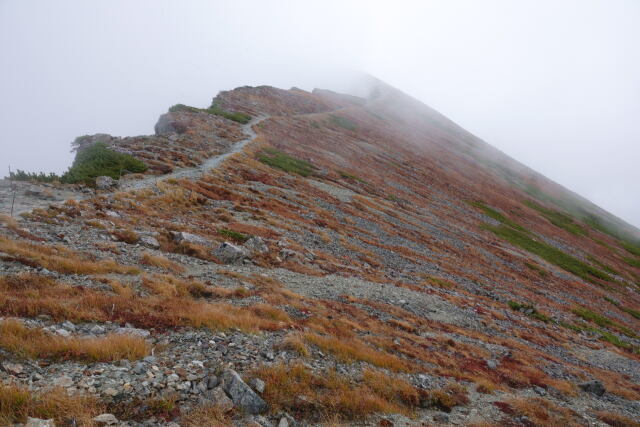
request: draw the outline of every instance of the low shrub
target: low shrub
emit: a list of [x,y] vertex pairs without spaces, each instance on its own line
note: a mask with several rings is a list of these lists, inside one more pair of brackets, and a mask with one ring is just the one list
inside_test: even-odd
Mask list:
[[352,121],[342,116],[331,114],[329,118],[330,123],[343,128],[351,131],[355,131],[357,129],[357,125]]
[[587,230],[581,225],[575,222],[573,218],[566,214],[558,211],[546,208],[532,201],[528,200],[523,203],[533,209],[539,212],[550,222],[554,225],[576,235],[588,235]]
[[203,109],[189,106],[182,104],[177,104],[169,108],[169,112],[177,112],[181,111],[194,113],[197,112],[202,112],[215,115],[221,116],[233,121],[243,124],[249,123],[251,119],[251,116],[245,113],[239,112],[232,112],[225,110],[220,107],[214,102],[209,108]]
[[498,226],[493,226],[484,224],[483,228],[493,233],[497,236],[521,248],[539,256],[549,262],[581,278],[590,282],[595,278],[607,281],[613,281],[609,275],[598,269],[583,262],[578,259],[559,250],[554,247],[542,242],[535,240],[527,234],[510,227],[504,225]]
[[606,317],[592,311],[584,307],[576,307],[572,309],[573,313],[585,320],[590,321],[602,327],[609,327],[615,329],[619,331],[625,335],[631,337],[636,337],[637,335],[632,331],[628,328]]
[[46,174],[43,172],[36,173],[32,172],[26,172],[19,169],[15,172],[10,172],[9,179],[16,181],[39,182],[44,182],[49,183],[59,181],[61,181],[61,176],[58,175],[52,172],[48,174]]
[[304,160],[298,159],[288,155],[278,150],[267,148],[258,154],[258,160],[270,166],[284,171],[288,173],[294,173],[306,177],[312,174],[315,167],[313,164]]
[[72,165],[66,173],[61,177],[61,181],[65,183],[76,183],[81,182],[89,185],[93,185],[97,176],[108,176],[114,179],[118,179],[123,175],[127,173],[140,173],[146,171],[147,167],[143,162],[128,154],[120,153],[110,149],[103,143],[96,143],[84,149],[78,151]]
[[245,234],[228,229],[224,228],[221,228],[217,230],[218,234],[224,237],[234,241],[236,242],[243,243],[247,241],[250,237],[251,236],[245,235]]
[[483,211],[484,214],[495,220],[500,222],[504,225],[523,232],[527,232],[524,228],[510,219],[506,217],[501,213],[479,201],[469,201],[468,204],[479,209]]

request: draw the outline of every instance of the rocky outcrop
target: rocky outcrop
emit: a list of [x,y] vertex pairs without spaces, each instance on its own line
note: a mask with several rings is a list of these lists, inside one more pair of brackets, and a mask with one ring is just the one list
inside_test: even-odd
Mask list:
[[235,245],[229,242],[224,242],[214,251],[213,255],[224,264],[241,264],[243,260],[247,257],[247,252],[241,247]]

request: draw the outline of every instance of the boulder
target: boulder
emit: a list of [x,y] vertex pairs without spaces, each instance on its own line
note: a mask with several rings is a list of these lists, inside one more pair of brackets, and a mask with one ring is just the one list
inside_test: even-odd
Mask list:
[[46,419],[48,420],[28,417],[26,423],[23,427],[55,427],[55,423],[53,419]]
[[257,236],[254,236],[247,240],[243,246],[249,253],[253,255],[258,254],[263,254],[269,251],[268,247],[262,238]]
[[6,362],[2,362],[2,369],[9,374],[14,375],[18,375],[22,373],[24,369],[25,368],[21,365],[16,363]]
[[166,136],[172,134],[181,134],[185,132],[188,128],[188,120],[183,119],[181,115],[174,113],[167,113],[160,116],[157,123],[154,127],[155,134],[158,136]]
[[150,332],[146,330],[137,328],[129,327],[121,327],[117,329],[116,328],[115,333],[118,334],[136,336],[138,337],[145,338],[149,336]]
[[226,369],[221,376],[222,385],[223,389],[230,397],[235,405],[236,405],[249,414],[258,414],[267,410],[267,403],[253,391],[241,378],[237,372],[231,369]]
[[118,423],[118,420],[113,414],[105,413],[97,416],[93,418],[93,421],[100,425],[114,425]]
[[214,256],[222,262],[226,264],[240,264],[247,257],[247,253],[244,249],[229,242],[224,242],[213,252]]
[[112,178],[108,176],[98,176],[95,180],[95,184],[97,189],[102,190],[109,190],[117,186],[117,181]]
[[183,242],[204,245],[208,245],[209,241],[203,237],[193,234],[185,232],[176,232],[172,231],[170,233],[173,240],[177,243],[181,243]]
[[606,391],[605,387],[603,385],[600,381],[594,380],[579,384],[579,387],[586,392],[594,394],[598,396],[602,396]]
[[139,240],[139,243],[144,246],[153,249],[159,249],[160,245],[157,239],[154,237],[146,235],[142,235]]

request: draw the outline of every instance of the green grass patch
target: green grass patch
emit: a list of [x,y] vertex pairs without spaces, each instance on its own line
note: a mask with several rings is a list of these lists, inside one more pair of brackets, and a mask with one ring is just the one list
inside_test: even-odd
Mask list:
[[620,306],[620,302],[617,301],[607,296],[602,297],[608,302],[618,307]]
[[604,316],[594,312],[584,307],[575,307],[572,312],[583,319],[594,323],[602,327],[606,327],[613,328],[625,335],[634,338],[637,336],[635,333],[628,328]]
[[224,228],[221,228],[217,230],[218,234],[233,241],[243,243],[250,239],[252,237],[251,236],[238,232]]
[[179,111],[196,113],[194,112],[204,112],[206,113],[224,117],[230,120],[243,124],[247,124],[251,120],[251,116],[245,113],[239,112],[233,112],[225,110],[214,103],[208,108],[203,109],[182,104],[177,104],[169,108],[169,112],[179,112]]
[[619,337],[611,333],[597,328],[591,327],[585,327],[573,324],[568,323],[563,321],[564,322],[559,322],[561,326],[579,333],[586,331],[594,333],[598,335],[600,340],[608,342],[620,348],[630,350],[634,349],[633,345],[620,339]]
[[635,318],[638,319],[640,319],[640,311],[626,307],[620,307],[621,310],[629,314]]
[[512,310],[522,312],[528,316],[546,323],[549,323],[553,321],[550,317],[543,314],[538,311],[534,305],[530,304],[523,303],[519,303],[515,301],[508,301],[507,304]]
[[540,276],[545,277],[549,275],[549,272],[548,272],[536,264],[531,263],[529,262],[525,262],[525,266],[532,270],[536,271]]
[[545,243],[534,240],[528,235],[513,228],[505,225],[493,226],[484,224],[483,228],[494,233],[497,236],[527,251],[539,256],[549,262],[587,281],[597,283],[592,280],[595,278],[607,281],[612,281],[611,277],[602,271],[583,262],[578,259],[559,250]]
[[546,208],[530,200],[526,200],[523,204],[539,212],[550,222],[554,225],[567,231],[575,235],[582,235],[586,236],[588,234],[586,229],[581,225],[577,223],[568,215],[559,211]]
[[609,274],[613,275],[620,276],[620,273],[616,270],[609,266],[601,262],[595,258],[591,256],[588,256],[587,259],[599,267],[604,271]]
[[624,262],[633,267],[640,268],[640,259],[628,257],[625,257],[623,258]]
[[280,151],[272,148],[265,148],[258,155],[258,160],[265,164],[289,173],[294,173],[306,177],[310,175],[315,167],[313,164],[304,160],[298,159]]
[[343,178],[357,181],[362,183],[366,183],[363,179],[357,176],[343,171],[339,171],[340,176]]
[[78,152],[72,165],[66,173],[61,177],[61,181],[65,183],[76,183],[81,182],[90,185],[95,183],[95,178],[99,176],[108,176],[115,179],[119,179],[123,175],[127,173],[140,173],[145,171],[147,167],[143,162],[128,154],[120,153],[110,149],[103,143],[96,143]]
[[524,228],[510,219],[506,217],[501,213],[479,201],[468,201],[467,203],[472,206],[482,210],[484,214],[498,221],[507,226],[512,228],[523,232],[527,232]]
[[357,125],[355,123],[348,119],[344,117],[332,114],[329,117],[329,119],[330,123],[348,130],[354,131],[357,129]]

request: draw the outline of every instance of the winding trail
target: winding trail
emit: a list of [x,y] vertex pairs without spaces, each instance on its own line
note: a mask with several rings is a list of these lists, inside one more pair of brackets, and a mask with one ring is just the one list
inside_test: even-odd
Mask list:
[[[15,203],[13,210],[13,217],[30,212],[37,208],[46,208],[51,205],[60,204],[70,199],[81,200],[95,196],[79,191],[53,188],[53,186],[34,183],[18,182],[11,183],[3,178],[0,182],[0,214],[10,214],[13,201],[13,193],[16,192]],[[117,191],[125,191],[136,190],[154,187],[158,183],[169,179],[200,178],[207,172],[218,167],[229,157],[241,151],[248,144],[256,139],[257,135],[252,127],[272,116],[263,115],[254,118],[241,127],[246,137],[232,145],[229,151],[206,159],[197,167],[177,169],[171,173],[159,176],[153,175],[147,175],[140,179],[128,179],[126,176],[120,179]]]
[[208,158],[198,167],[177,169],[171,173],[159,176],[146,176],[141,179],[126,179],[126,176],[120,179],[119,190],[124,191],[142,189],[152,187],[158,183],[169,179],[198,178],[202,177],[207,171],[218,168],[228,157],[241,151],[246,145],[255,140],[257,135],[252,127],[272,116],[267,115],[256,117],[242,126],[242,130],[247,136],[247,137],[235,143],[228,152]]

